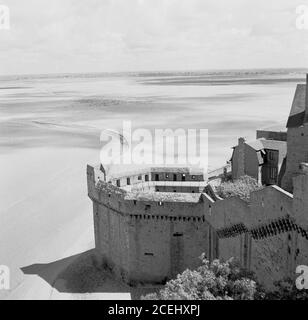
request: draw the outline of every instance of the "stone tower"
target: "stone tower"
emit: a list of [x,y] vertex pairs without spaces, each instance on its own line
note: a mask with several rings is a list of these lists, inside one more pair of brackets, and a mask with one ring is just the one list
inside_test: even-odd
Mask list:
[[301,84],[297,85],[295,94],[287,124],[287,148],[286,171],[282,179],[282,187],[289,192],[293,192],[293,178],[301,173],[301,168],[300,164],[304,162],[308,162],[308,84],[308,73],[306,76],[306,84]]

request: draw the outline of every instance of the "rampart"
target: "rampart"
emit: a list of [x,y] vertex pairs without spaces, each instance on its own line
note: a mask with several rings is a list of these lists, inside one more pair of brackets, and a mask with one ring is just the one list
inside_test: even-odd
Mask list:
[[[117,181],[104,181],[103,174],[99,168],[87,166],[88,192],[93,204],[96,252],[97,264],[110,268],[121,279],[132,284],[137,282],[162,283],[188,268],[193,269],[200,264],[199,256],[203,253],[211,260],[218,258],[225,260],[231,257],[238,259],[244,267],[255,272],[260,282],[269,288],[273,282],[287,276],[294,277],[297,264],[308,264],[308,175],[304,172],[294,179],[294,196],[274,185],[252,193],[249,202],[234,197],[223,200],[207,192],[207,188],[199,192],[157,192],[153,189],[131,188],[132,181],[138,181],[138,174],[129,181],[129,186],[117,187]],[[155,176],[145,172],[142,179],[148,174],[151,183]],[[120,181],[128,182],[127,176]],[[201,181],[191,182],[200,185]]]

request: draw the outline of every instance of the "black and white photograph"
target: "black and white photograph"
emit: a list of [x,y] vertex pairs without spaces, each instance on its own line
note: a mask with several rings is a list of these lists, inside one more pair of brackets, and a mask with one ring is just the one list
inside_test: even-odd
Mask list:
[[198,304],[205,300],[308,300],[308,0],[0,0],[0,300],[102,300],[111,302],[104,314],[115,317],[157,315],[202,317],[207,306]]

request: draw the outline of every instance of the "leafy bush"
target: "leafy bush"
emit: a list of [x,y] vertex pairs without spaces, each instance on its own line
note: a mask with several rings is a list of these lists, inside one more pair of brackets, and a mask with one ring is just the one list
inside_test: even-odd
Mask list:
[[306,290],[298,290],[296,287],[295,280],[290,278],[286,278],[279,281],[275,282],[275,287],[274,291],[268,292],[266,294],[264,298],[264,299],[269,300],[308,300],[308,291]]
[[250,194],[252,191],[256,191],[262,189],[263,187],[258,184],[257,180],[251,177],[246,175],[232,182],[233,181],[225,182],[221,183],[220,185],[216,187],[216,190],[219,196],[223,198],[228,198],[233,196],[237,196],[241,198],[241,199],[245,201],[249,201]]
[[211,263],[202,256],[202,265],[194,271],[188,269],[181,274],[178,275],[176,279],[170,281],[157,293],[149,294],[141,298],[143,299],[148,300],[253,300],[257,294],[257,285],[253,278],[252,274],[244,270],[233,258],[223,263],[218,260],[215,260]]

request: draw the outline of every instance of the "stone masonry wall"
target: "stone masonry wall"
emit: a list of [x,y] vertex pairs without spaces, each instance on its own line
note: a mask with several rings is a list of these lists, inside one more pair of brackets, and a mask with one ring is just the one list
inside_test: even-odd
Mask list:
[[255,272],[259,280],[267,287],[271,287],[274,281],[287,276],[295,276],[295,269],[298,264],[308,264],[308,234],[307,230],[308,186],[308,175],[302,175],[296,178],[294,184],[294,196],[276,186],[271,186],[252,193],[249,204],[237,197],[215,201],[205,194],[201,193],[199,201],[191,202],[177,202],[167,201],[160,202],[132,200],[125,191],[107,183],[99,184],[99,172],[88,166],[88,183],[89,195],[93,202],[97,261],[110,267],[118,277],[130,283],[141,282],[162,283],[188,268],[193,269],[200,264],[199,256],[203,253],[211,260],[218,258],[225,260],[233,257],[239,260],[243,266]]

